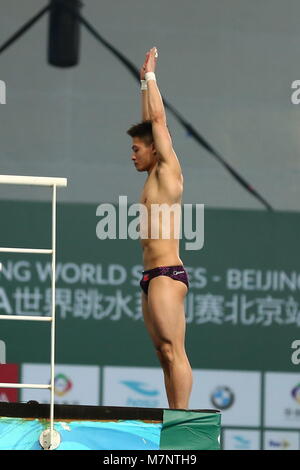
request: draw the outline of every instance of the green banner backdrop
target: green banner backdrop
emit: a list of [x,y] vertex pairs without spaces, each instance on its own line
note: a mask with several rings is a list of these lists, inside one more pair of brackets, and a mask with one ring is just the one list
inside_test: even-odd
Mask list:
[[[281,371],[296,371],[291,359],[291,343],[299,336],[300,318],[299,303],[300,275],[298,249],[300,237],[300,218],[298,213],[204,209],[205,231],[204,247],[199,251],[185,250],[185,239],[181,240],[181,257],[189,273],[190,290],[186,298],[187,333],[186,344],[192,367],[204,368]],[[139,281],[142,269],[139,240],[99,240],[96,235],[96,227],[99,220],[96,204],[58,204],[57,277],[57,346],[56,359],[57,363],[111,365],[159,366],[142,319]],[[35,315],[48,315],[50,307],[50,279],[51,261],[49,255],[1,254],[2,270],[0,274],[0,314]],[[2,201],[0,205],[1,222],[0,243],[2,247],[48,248],[51,242],[51,207],[50,203]],[[0,339],[6,342],[7,363],[49,362],[50,348],[50,331],[48,323],[0,321]]]

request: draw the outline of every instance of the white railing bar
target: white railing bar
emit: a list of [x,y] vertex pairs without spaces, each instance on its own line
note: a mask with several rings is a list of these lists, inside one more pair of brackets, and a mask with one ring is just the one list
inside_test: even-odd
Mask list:
[[52,254],[52,250],[50,249],[36,249],[18,248],[0,248],[0,252],[19,253],[28,253],[47,254]]
[[28,176],[6,175],[0,175],[0,184],[11,184],[24,185],[47,186],[51,186],[55,185],[58,186],[63,187],[67,186],[67,179],[58,177],[44,177]]
[[51,309],[52,313],[51,317],[24,316],[8,315],[0,315],[0,319],[26,320],[47,321],[51,321],[51,376],[50,385],[34,384],[16,384],[0,383],[0,388],[28,388],[49,389],[51,393],[50,400],[50,444],[49,449],[51,449],[53,440],[54,424],[54,409],[55,391],[54,387],[55,373],[55,312],[56,288],[55,284],[56,280],[56,190],[57,186],[67,186],[67,178],[61,178],[38,177],[26,176],[0,175],[0,184],[18,184],[25,185],[48,186],[52,186],[53,190],[52,197],[52,249],[35,249],[13,248],[0,248],[0,252],[23,253],[44,253],[52,255],[51,281],[52,301]]
[[8,383],[0,383],[0,388],[23,388],[42,389],[50,389],[51,387],[51,385],[41,384],[26,384]]
[[56,187],[54,184],[53,188],[52,199],[52,267],[51,290],[52,294],[51,311],[52,322],[51,325],[51,378],[50,382],[51,386],[50,403],[50,449],[52,445],[52,441],[54,426],[54,411],[55,389],[54,385],[55,375],[55,311],[56,289],[56,284],[55,286],[56,278]]
[[40,321],[44,321],[48,322],[52,321],[52,317],[48,316],[38,316],[30,315],[32,316],[13,315],[0,315],[0,320],[19,320]]

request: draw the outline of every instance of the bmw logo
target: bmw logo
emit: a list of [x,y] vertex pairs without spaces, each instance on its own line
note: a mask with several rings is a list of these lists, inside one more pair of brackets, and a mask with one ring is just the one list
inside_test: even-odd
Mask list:
[[223,410],[227,409],[231,407],[234,401],[234,394],[230,388],[225,386],[218,386],[213,392],[211,395],[211,401],[215,407],[221,410]]

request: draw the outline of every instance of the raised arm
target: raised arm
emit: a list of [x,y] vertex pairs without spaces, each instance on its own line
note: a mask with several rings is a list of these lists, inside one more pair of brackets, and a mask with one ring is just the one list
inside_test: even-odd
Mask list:
[[145,61],[143,65],[140,70],[141,90],[141,103],[142,121],[150,120],[150,116],[148,106],[148,99],[147,86],[145,78],[145,71],[146,63],[148,59],[149,53],[148,54],[147,52]]
[[158,153],[160,163],[168,166],[168,167],[181,174],[181,170],[180,165],[172,145],[172,140],[167,126],[166,115],[162,98],[156,81],[155,72],[157,57],[157,51],[155,47],[148,52],[145,69],[145,77],[147,85],[148,106],[149,118],[152,123],[152,130],[155,147]]

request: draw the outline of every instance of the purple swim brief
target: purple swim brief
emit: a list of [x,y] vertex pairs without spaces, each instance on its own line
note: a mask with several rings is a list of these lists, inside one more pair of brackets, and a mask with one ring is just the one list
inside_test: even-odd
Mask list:
[[161,266],[149,270],[143,271],[143,276],[140,282],[140,286],[146,295],[148,294],[149,283],[152,278],[163,275],[182,282],[186,285],[189,290],[189,284],[188,275],[183,265],[179,265],[177,266]]

